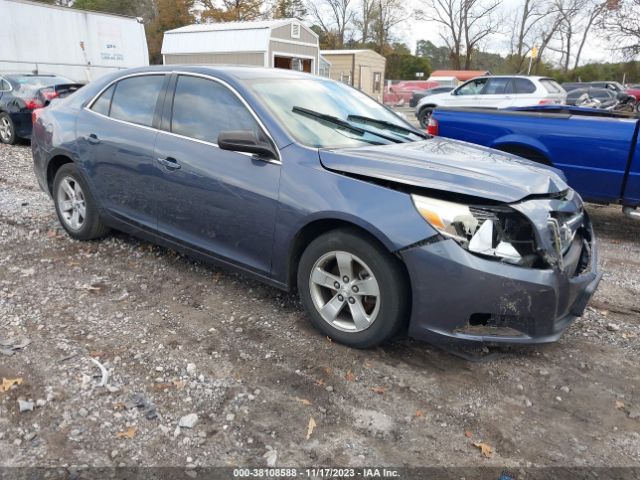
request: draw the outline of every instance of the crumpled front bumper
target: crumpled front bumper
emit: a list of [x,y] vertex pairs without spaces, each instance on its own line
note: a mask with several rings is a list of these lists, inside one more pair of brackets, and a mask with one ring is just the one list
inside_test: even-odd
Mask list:
[[524,344],[555,342],[577,316],[581,316],[602,276],[598,266],[596,241],[589,223],[590,240],[581,246],[589,257],[589,264],[576,275],[555,269],[539,269],[516,266],[477,256],[460,247],[455,241],[448,239],[430,242],[400,252],[409,273],[412,289],[412,311],[409,328],[409,336],[432,343],[475,342]]

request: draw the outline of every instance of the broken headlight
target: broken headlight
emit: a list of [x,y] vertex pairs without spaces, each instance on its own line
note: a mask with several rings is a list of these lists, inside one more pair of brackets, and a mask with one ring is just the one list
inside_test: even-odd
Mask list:
[[506,206],[475,206],[446,201],[412,194],[412,199],[416,208],[423,218],[443,235],[454,240],[464,248],[473,253],[511,263],[520,265],[533,266],[540,259],[536,253],[534,234],[531,224],[525,217]]

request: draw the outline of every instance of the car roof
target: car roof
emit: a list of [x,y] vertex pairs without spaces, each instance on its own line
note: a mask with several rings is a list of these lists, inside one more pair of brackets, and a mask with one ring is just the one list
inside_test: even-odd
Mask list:
[[239,80],[266,79],[298,79],[321,78],[308,73],[284,69],[245,66],[223,65],[217,66],[195,65],[159,65],[157,66],[141,67],[122,71],[123,75],[134,73],[182,71],[180,72],[207,74],[215,76],[222,76],[233,77]]

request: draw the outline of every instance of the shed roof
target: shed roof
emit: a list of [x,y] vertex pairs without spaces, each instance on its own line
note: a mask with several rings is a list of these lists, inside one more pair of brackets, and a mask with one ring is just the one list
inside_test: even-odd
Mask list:
[[212,53],[241,52],[263,52],[268,51],[271,34],[271,30],[295,22],[318,37],[314,32],[297,19],[287,18],[285,19],[237,22],[226,22],[189,25],[165,32],[162,47],[161,54]]
[[321,50],[321,55],[350,55],[367,52],[368,53],[372,53],[383,58],[383,56],[373,50],[369,49],[338,49],[336,50]]

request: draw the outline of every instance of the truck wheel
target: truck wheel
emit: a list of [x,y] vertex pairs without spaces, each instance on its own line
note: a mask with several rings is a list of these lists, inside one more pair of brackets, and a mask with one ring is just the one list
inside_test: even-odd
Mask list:
[[17,137],[15,131],[15,127],[13,122],[10,116],[6,113],[2,112],[0,115],[0,142],[10,145],[14,145],[17,141]]
[[92,240],[105,235],[109,230],[101,221],[97,205],[84,181],[78,172],[74,164],[69,163],[60,167],[55,176],[53,190],[53,196],[57,214],[62,225],[70,236],[78,240]]
[[389,340],[406,323],[409,309],[409,292],[407,282],[398,260],[367,235],[352,229],[340,229],[323,234],[310,243],[302,255],[298,268],[297,280],[300,298],[315,327],[323,333],[336,341],[355,348],[365,348],[375,346]]
[[418,120],[420,124],[421,127],[426,129],[427,128],[430,117],[433,111],[433,107],[424,107],[418,114]]

